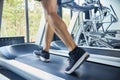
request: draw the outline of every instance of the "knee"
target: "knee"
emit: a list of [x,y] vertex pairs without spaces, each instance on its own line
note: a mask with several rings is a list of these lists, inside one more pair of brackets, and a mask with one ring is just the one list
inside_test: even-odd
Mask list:
[[52,20],[50,19],[54,17],[58,15],[54,12],[48,12],[46,16],[46,22],[49,22],[49,20]]
[[47,12],[47,16],[54,16],[58,13],[56,11],[52,10],[48,11]]
[[45,15],[46,22],[48,22],[50,17],[55,16],[56,13],[52,11],[47,11],[46,10]]

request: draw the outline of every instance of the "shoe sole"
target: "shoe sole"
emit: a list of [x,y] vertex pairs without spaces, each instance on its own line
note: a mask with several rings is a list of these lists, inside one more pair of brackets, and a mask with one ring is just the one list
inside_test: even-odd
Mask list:
[[86,61],[86,59],[90,56],[88,55],[90,54],[86,53],[80,58],[79,59],[69,71],[65,71],[65,73],[70,74],[76,70],[78,68],[79,68],[80,65],[85,61]]
[[39,56],[39,59],[44,62],[49,62],[50,60],[51,59],[47,59],[41,56]]
[[49,62],[50,60],[51,59],[47,59],[41,56],[36,55],[34,52],[33,54],[42,61],[45,62]]

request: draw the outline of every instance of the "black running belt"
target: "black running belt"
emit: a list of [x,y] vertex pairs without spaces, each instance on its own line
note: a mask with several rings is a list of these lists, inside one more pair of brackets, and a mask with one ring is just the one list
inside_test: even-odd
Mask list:
[[104,65],[92,63],[90,62],[86,62],[77,69],[73,74],[69,75],[65,73],[64,72],[65,69],[68,65],[67,58],[65,57],[54,55],[51,54],[51,61],[48,63],[43,62],[38,59],[37,57],[32,54],[28,54],[20,57],[17,57],[16,60],[29,65],[41,70],[42,70],[53,75],[60,77],[66,80],[91,80],[89,79],[94,80],[119,80],[120,78],[119,73],[120,75],[120,69],[118,68]]
[[50,59],[51,58],[49,63],[41,62],[37,57],[32,54],[27,54],[29,55],[23,56],[16,58],[16,60],[29,65],[41,70],[45,71],[46,72],[54,75],[62,78],[66,80],[79,80],[79,77],[68,75],[64,72],[66,67],[67,67],[67,61],[66,63],[67,59],[68,58],[54,55],[50,55]]
[[9,70],[2,68],[4,69],[0,69],[0,80],[27,80],[22,77]]

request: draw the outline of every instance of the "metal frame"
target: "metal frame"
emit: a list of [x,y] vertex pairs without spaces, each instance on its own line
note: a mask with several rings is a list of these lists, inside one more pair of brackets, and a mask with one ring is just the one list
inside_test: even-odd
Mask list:
[[[76,43],[79,43],[80,37],[83,33],[83,35],[84,39],[80,39],[85,42],[84,43],[83,45],[85,45],[90,46],[91,44],[91,42],[97,42],[95,43],[97,47],[98,45],[99,47],[99,45],[110,48],[114,48],[113,46],[109,44],[108,40],[120,40],[120,39],[114,37],[108,34],[110,33],[107,31],[109,27],[110,27],[112,23],[118,22],[118,18],[112,6],[110,4],[110,8],[112,9],[110,9],[107,7],[102,6],[97,8],[99,13],[99,15],[96,15],[95,9],[93,14],[92,11],[92,10],[88,12],[93,15],[90,15],[90,19],[82,19],[83,22],[79,25],[80,29],[79,27],[78,33],[76,33],[77,35],[75,39]],[[111,20],[109,22],[105,22],[104,19],[109,16]],[[103,24],[106,24],[104,23],[109,23],[109,25],[108,25],[106,30],[104,30],[104,28]],[[94,4],[98,5],[102,4],[100,2],[100,0],[98,0],[99,2],[99,4],[95,3]],[[90,22],[92,23],[91,25],[86,24],[86,22]],[[88,32],[87,30],[88,26],[89,28],[89,25],[92,26],[90,28]],[[101,24],[102,24],[100,27],[96,25],[98,24],[96,23]],[[82,18],[86,16],[81,15],[83,16]],[[113,34],[115,35],[118,33]],[[99,29],[101,28],[102,30]],[[102,11],[101,9],[102,7]],[[113,15],[112,13],[113,11]],[[106,17],[105,15],[106,13]]]
[[29,37],[29,20],[28,7],[28,0],[25,0],[25,11],[26,23],[26,40],[28,43],[30,38]]
[[0,37],[1,35],[1,29],[2,17],[3,5],[4,0],[0,0]]
[[37,34],[35,42],[35,44],[39,45],[43,45],[43,40],[44,42],[43,38],[44,39],[45,28],[46,22],[45,21],[44,14],[43,14],[41,19],[40,22],[39,28]]

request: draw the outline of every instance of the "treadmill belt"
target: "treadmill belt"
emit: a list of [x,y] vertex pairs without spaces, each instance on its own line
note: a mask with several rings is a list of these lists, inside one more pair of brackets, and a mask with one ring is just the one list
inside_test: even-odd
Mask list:
[[[0,76],[0,80],[27,80],[23,78],[20,76],[11,71],[6,69],[0,69],[0,75],[3,75],[4,77],[2,77]],[[5,77],[5,78],[4,78]]]
[[120,80],[120,68],[110,66],[99,64],[94,63],[90,62],[84,62],[75,72],[70,75],[66,74],[64,71],[68,64],[67,59],[68,58],[56,55],[51,54],[50,57],[50,62],[48,63],[43,62],[38,59],[37,57],[32,54],[25,54],[27,55],[17,57],[16,60],[32,66],[39,69],[49,73],[63,78],[67,80]]

